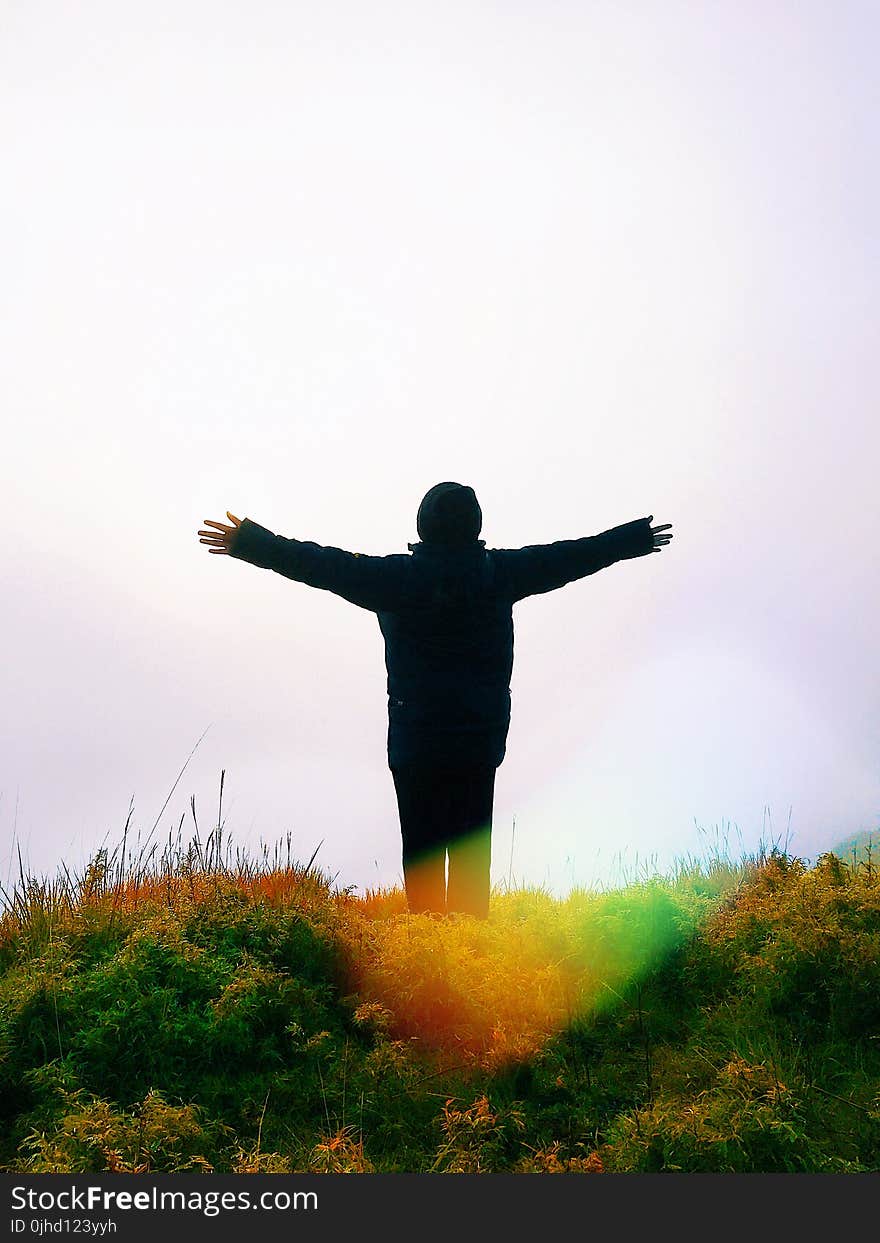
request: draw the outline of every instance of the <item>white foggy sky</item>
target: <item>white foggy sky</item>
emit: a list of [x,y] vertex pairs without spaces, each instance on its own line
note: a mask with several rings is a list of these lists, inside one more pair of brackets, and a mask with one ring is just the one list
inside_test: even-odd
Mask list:
[[118,840],[134,795],[133,830],[148,833],[185,759],[207,729],[156,830],[164,838],[195,799],[203,838],[215,820],[221,768],[226,829],[242,845],[284,836],[338,879],[361,889],[400,880],[400,830],[386,751],[385,667],[377,618],[331,595],[207,552],[195,532],[230,509],[286,535],[375,554],[407,551],[421,495],[444,478],[474,486],[489,548],[581,537],[648,514],[675,525],[671,547],[514,606],[513,722],[496,785],[493,877],[507,877],[515,815],[514,877],[557,890],[607,876],[614,857],[665,860],[703,847],[697,827],[737,826],[748,849],[771,830],[807,856],[877,822],[880,805],[876,537],[878,236],[876,6],[856,3],[225,3],[4,3],[0,39],[2,492],[4,506],[0,784],[1,879],[18,872],[12,830],[33,870],[52,872]]

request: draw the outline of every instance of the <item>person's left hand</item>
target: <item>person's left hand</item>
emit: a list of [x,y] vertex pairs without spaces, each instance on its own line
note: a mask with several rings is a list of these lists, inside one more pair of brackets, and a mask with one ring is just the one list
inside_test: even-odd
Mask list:
[[207,527],[216,527],[218,531],[199,530],[200,539],[200,543],[210,545],[209,552],[228,555],[231,549],[239,526],[242,520],[226,511],[228,517],[234,525],[230,526],[210,520],[204,520]]

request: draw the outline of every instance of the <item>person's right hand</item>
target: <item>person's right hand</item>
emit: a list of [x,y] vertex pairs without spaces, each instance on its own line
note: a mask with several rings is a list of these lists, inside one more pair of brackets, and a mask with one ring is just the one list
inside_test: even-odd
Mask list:
[[[671,534],[664,534],[671,529],[672,523],[655,526],[650,528],[654,538],[654,545],[651,551],[660,551],[662,547],[669,543],[673,537]],[[646,519],[649,523],[654,519],[652,514]]]

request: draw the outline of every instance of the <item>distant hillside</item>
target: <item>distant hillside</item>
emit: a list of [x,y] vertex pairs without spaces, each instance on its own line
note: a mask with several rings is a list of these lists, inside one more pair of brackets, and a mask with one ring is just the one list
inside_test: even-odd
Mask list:
[[867,862],[870,857],[874,863],[880,865],[880,829],[861,831],[844,839],[832,848],[832,852],[839,858],[847,862]]

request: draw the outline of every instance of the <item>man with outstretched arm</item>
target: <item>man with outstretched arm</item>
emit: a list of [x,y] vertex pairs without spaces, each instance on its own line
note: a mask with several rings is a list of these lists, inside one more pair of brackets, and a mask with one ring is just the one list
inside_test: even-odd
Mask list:
[[211,553],[225,554],[333,594],[376,614],[384,638],[388,700],[387,754],[398,802],[407,903],[411,912],[488,914],[495,772],[504,759],[511,712],[510,685],[513,662],[513,604],[528,596],[550,592],[620,561],[659,552],[672,538],[669,523],[652,527],[653,514],[593,536],[513,549],[488,549],[479,537],[483,514],[472,487],[445,481],[428,490],[417,509],[418,543],[408,544],[409,554],[372,556],[276,535],[253,521],[226,513],[231,525],[208,520],[198,534]]

